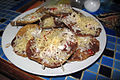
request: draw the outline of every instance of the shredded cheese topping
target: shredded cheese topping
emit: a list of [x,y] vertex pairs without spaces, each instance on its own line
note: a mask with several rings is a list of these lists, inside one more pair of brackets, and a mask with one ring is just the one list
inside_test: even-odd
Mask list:
[[87,36],[89,37],[77,37],[79,36],[76,37],[78,44],[78,49],[81,49],[81,52],[86,50],[90,48],[90,46],[89,46],[91,42],[91,37]]
[[48,63],[61,62],[65,60],[66,60],[67,56],[71,56],[70,55],[66,53],[66,51],[64,51],[65,47],[67,51],[68,53],[69,52],[71,47],[67,45],[70,45],[66,42],[72,41],[70,42],[75,42],[75,38],[73,38],[71,37],[75,35],[73,33],[66,29],[65,30],[61,29],[53,29],[52,31],[50,30],[42,31],[40,37],[35,37],[33,41],[34,43],[30,48],[32,49],[30,50],[35,49],[36,49],[36,52],[34,56],[32,57],[41,57],[39,58],[43,59],[43,64],[44,62]]
[[18,19],[18,21],[32,21],[36,20],[41,19],[41,18],[45,13],[34,12],[34,13],[29,14],[23,17]]
[[68,16],[64,18],[63,17],[63,22],[67,24],[68,26],[69,24],[73,27],[72,28],[74,31],[75,33],[78,29],[79,30],[81,34],[90,34],[95,35],[96,33],[97,28],[101,27],[100,26],[100,24],[95,20],[91,17],[87,16],[82,16],[78,13],[74,12],[71,12],[73,13]]
[[37,30],[36,28],[31,28],[29,29],[25,32],[23,36],[16,36],[16,40],[14,41],[15,45],[14,50],[18,52],[18,53],[25,54],[26,54],[26,47],[28,40],[30,40],[33,36],[33,34],[31,34]]
[[55,14],[62,13],[69,13],[73,11],[70,5],[64,4],[60,4],[56,5],[49,5],[44,7],[47,9],[48,9],[48,11]]
[[44,29],[46,27],[54,27],[55,26],[54,19],[53,17],[50,17],[46,19],[43,21],[43,25]]

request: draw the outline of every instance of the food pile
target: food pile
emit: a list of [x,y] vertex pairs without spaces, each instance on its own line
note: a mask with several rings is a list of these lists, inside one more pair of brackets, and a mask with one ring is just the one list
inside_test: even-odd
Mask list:
[[11,22],[11,25],[14,26],[23,26],[18,32],[15,37],[12,41],[11,44],[13,48],[13,51],[18,55],[23,57],[27,57],[31,60],[33,60],[37,62],[46,67],[51,68],[56,68],[61,66],[67,62],[80,61],[84,60],[90,57],[91,56],[95,55],[95,53],[99,51],[100,42],[95,38],[98,37],[99,37],[101,30],[102,30],[99,23],[94,19],[91,17],[86,16],[78,11],[74,10],[70,5],[64,4],[59,4],[57,5],[51,5],[42,7],[38,9],[34,12],[26,15],[23,17],[19,18],[16,20]]

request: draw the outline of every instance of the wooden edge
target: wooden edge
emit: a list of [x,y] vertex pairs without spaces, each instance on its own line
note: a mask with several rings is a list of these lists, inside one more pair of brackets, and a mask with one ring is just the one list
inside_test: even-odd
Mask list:
[[12,64],[1,58],[0,59],[0,73],[1,73],[9,78],[13,80],[44,80],[44,79],[36,76],[23,71],[18,68]]
[[24,5],[20,8],[17,10],[16,9],[17,12],[21,12],[21,13],[28,9],[30,6],[37,2],[37,0],[33,0],[28,3]]

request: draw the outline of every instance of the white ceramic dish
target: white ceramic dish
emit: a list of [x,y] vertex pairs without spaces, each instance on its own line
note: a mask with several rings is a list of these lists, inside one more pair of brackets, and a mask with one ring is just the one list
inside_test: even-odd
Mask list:
[[[73,73],[81,70],[89,66],[95,62],[101,55],[105,47],[106,43],[106,33],[102,25],[101,25],[102,31],[99,37],[96,38],[100,41],[100,51],[95,54],[95,55],[90,57],[87,59],[83,61],[78,61],[67,63],[63,65],[64,69],[64,72],[61,67],[52,69],[50,68],[45,68],[45,70],[42,69],[42,65],[34,61],[27,59],[29,58],[24,58],[15,54],[13,51],[13,48],[11,46],[7,48],[6,49],[6,44],[11,43],[11,42],[15,36],[18,31],[21,27],[12,27],[10,23],[6,28],[3,34],[2,39],[2,47],[4,52],[7,57],[14,65],[23,70],[27,72],[39,75],[50,76],[54,76],[65,75]],[[22,17],[35,11],[38,8],[34,8],[36,9],[33,9],[22,14],[15,18],[14,20],[19,19],[17,18]],[[101,24],[96,18],[90,14],[84,11],[80,10],[76,8],[73,8],[78,11],[79,11],[85,15],[86,16],[90,16],[94,18],[96,20]]]

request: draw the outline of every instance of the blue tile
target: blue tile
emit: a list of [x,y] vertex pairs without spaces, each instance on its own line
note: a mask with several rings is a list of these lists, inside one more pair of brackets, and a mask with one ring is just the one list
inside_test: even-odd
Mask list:
[[120,71],[114,70],[113,73],[112,79],[115,80],[120,80]]
[[106,27],[104,27],[106,32],[106,34],[112,35],[115,36],[116,34],[117,33],[113,30]]
[[108,36],[107,37],[107,41],[116,42],[116,37]]
[[15,6],[14,8],[13,6],[10,10],[16,11],[19,7]]
[[10,15],[6,15],[5,18],[8,18],[6,19],[13,17]]
[[13,15],[16,16],[16,17],[20,15],[20,13],[17,13]]
[[17,3],[15,7],[14,5],[13,9],[12,7],[11,10],[17,10],[18,9],[29,2],[30,1],[24,0],[24,2],[22,1]]
[[91,79],[92,80],[96,80],[96,74],[86,71],[85,70],[82,80],[90,80]]
[[108,78],[100,75],[99,74],[97,80],[112,80]]
[[120,38],[118,38],[117,41],[118,44],[120,44]]
[[16,16],[13,16],[9,19],[12,20],[16,18]]
[[42,77],[44,76],[40,77],[46,80],[50,80],[51,77]]
[[4,59],[8,61],[8,59],[5,55],[4,53],[1,57]]
[[1,42],[2,38],[0,36],[0,45],[1,47]]
[[91,71],[92,71],[96,73],[97,73],[99,65],[100,64],[94,64],[87,69]]
[[1,47],[0,48],[0,55],[1,57],[4,53]]
[[2,9],[1,8],[0,12],[4,13],[6,10]]
[[115,60],[116,59],[120,60],[120,52],[116,52],[115,56]]
[[108,57],[103,56],[101,64],[102,64],[112,67],[113,65],[113,59]]
[[4,17],[6,15],[4,14],[0,14],[0,17]]
[[66,80],[76,80],[76,79],[69,77],[68,76]]
[[99,64],[101,59],[101,58],[100,57],[97,61]]
[[0,25],[0,29],[5,29],[6,25],[2,24]]
[[53,77],[52,80],[65,80],[65,76],[63,77]]
[[4,14],[7,14],[11,11],[7,10],[3,10],[4,12]]
[[116,49],[118,51],[120,51],[120,45],[117,44]]
[[115,43],[112,43],[108,41],[106,45],[107,48],[110,49],[114,50],[115,48]]
[[17,13],[13,12],[8,13],[11,15],[15,15]]
[[120,61],[116,60],[115,61],[114,69],[115,68],[120,70]]
[[9,20],[4,23],[4,24],[8,24],[12,21],[10,21]]

